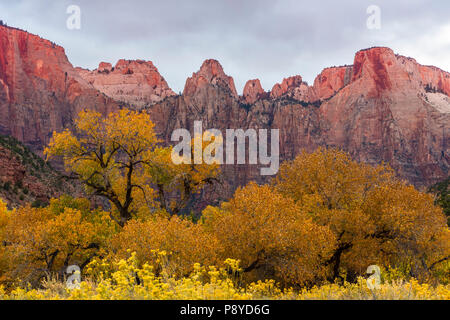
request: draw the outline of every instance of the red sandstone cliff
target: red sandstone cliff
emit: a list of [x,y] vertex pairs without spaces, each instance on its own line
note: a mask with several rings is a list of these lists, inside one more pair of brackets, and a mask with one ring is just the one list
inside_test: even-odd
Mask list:
[[63,48],[49,41],[21,30],[8,27],[0,26],[0,134],[13,136],[36,150],[41,150],[43,145],[48,144],[52,131],[70,127],[73,118],[83,108],[94,108],[104,113],[108,112],[116,108],[117,103],[94,88],[82,79],[67,59]]
[[[219,87],[213,77],[197,77],[186,81],[185,95],[147,108],[167,142],[173,129],[184,127],[192,129],[193,120],[202,120],[205,126],[221,129],[232,128],[280,128],[280,152],[282,159],[291,159],[303,149],[312,151],[319,146],[334,146],[346,150],[357,160],[372,163],[388,162],[403,177],[418,186],[431,184],[448,176],[450,157],[449,143],[450,101],[448,94],[449,74],[437,68],[422,66],[412,59],[397,55],[389,48],[373,48],[359,51],[355,56],[353,66],[326,68],[315,80],[313,86],[309,86],[298,76],[287,78],[280,84],[275,85],[269,96],[265,95],[258,81],[249,81],[245,87],[243,96],[239,100],[229,93],[230,78],[224,74],[222,68],[215,70],[224,80]],[[251,179],[260,180],[256,166],[237,168],[225,166],[225,175],[230,183],[241,184]],[[171,114],[170,118],[162,114]]]
[[[449,74],[439,69],[420,66],[415,60],[394,54],[393,50],[386,48],[374,48],[359,51],[355,57],[351,82],[329,100],[322,104],[319,110],[319,117],[323,123],[322,132],[327,144],[346,148],[357,160],[374,163],[382,160],[388,162],[405,178],[417,185],[434,182],[447,176],[450,162],[449,130],[450,126],[450,105],[446,96],[439,92],[431,92],[427,87],[445,88],[450,82]],[[422,75],[424,70],[434,75],[423,81]]]

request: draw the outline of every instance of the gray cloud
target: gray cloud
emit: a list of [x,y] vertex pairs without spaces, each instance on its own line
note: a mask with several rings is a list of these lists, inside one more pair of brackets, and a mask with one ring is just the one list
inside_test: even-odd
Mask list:
[[[214,58],[219,60],[228,74],[234,77],[239,92],[248,79],[259,78],[265,90],[270,90],[273,84],[290,75],[300,74],[307,82],[312,82],[317,74],[325,67],[352,63],[354,54],[357,50],[373,46],[388,46],[398,53],[416,58],[421,63],[434,65],[450,71],[450,1],[404,0],[397,1],[375,0],[345,1],[261,0],[220,0],[111,1],[102,0],[42,1],[24,0],[15,2],[0,0],[0,18],[10,25],[24,29],[60,44],[65,48],[70,61],[75,65],[93,69],[103,60],[114,64],[119,58],[152,60],[175,91],[182,91],[186,78],[196,71],[205,59]],[[82,30],[67,30],[66,25],[66,7],[71,4],[79,5],[82,13]],[[367,7],[373,4],[380,6],[382,27],[379,31],[366,29]]]

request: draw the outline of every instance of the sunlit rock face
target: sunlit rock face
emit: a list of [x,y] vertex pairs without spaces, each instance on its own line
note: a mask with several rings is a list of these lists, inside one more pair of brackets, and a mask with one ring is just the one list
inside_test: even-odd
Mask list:
[[113,68],[111,63],[101,62],[96,70],[90,71],[88,70],[78,69],[80,76],[95,88],[109,97],[119,101],[125,102],[137,108],[141,108],[148,105],[158,102],[168,97],[177,95],[169,87],[164,78],[159,74],[158,70],[151,61],[137,60],[128,60],[120,59]]
[[60,131],[72,125],[72,119],[84,108],[94,108],[105,114],[117,108],[117,102],[101,93],[84,80],[68,61],[63,48],[49,41],[21,30],[0,25],[0,134],[7,135],[12,135],[29,146],[35,151],[40,152],[43,146],[48,143],[53,131]]

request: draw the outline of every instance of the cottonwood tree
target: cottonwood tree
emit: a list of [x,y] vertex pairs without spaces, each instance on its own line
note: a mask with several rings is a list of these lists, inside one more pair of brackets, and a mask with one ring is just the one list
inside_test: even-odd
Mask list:
[[332,271],[330,281],[346,273],[349,280],[359,274],[363,274],[370,264],[386,265],[409,265],[414,276],[427,273],[439,263],[447,259],[450,253],[449,232],[444,214],[440,208],[434,205],[432,196],[418,191],[413,187],[397,179],[391,169],[383,165],[374,167],[370,165],[355,162],[344,152],[334,149],[320,149],[311,154],[301,153],[297,158],[282,165],[273,185],[281,194],[294,200],[317,224],[328,227],[334,234],[337,242],[336,247],[331,257],[327,262]]
[[[158,148],[152,159],[152,165],[147,167],[147,172],[152,176],[156,192],[162,208],[172,215],[178,214],[182,213],[182,209],[189,208],[190,204],[194,199],[193,195],[197,194],[207,185],[211,185],[219,181],[217,178],[220,172],[220,167],[218,163],[214,163],[208,164],[203,162],[199,164],[195,164],[193,160],[195,156],[194,146],[197,145],[201,147],[201,154],[210,145],[203,140],[203,137],[192,138],[190,155],[179,155],[172,152],[172,148]],[[174,163],[174,157],[180,157]]]
[[3,221],[0,230],[4,252],[0,256],[0,261],[7,262],[2,268],[2,275],[0,282],[12,282],[19,279],[26,283],[38,284],[42,277],[52,274],[64,275],[68,265],[76,264],[82,268],[104,247],[110,236],[114,234],[116,225],[104,212],[98,211],[93,215],[88,201],[80,199],[69,202],[64,199],[53,199],[49,207],[43,208],[32,208],[28,206],[18,209],[13,212],[0,212],[0,221]]
[[223,248],[223,259],[228,258],[239,259],[246,281],[274,279],[286,285],[311,283],[325,279],[327,270],[324,264],[331,256],[335,247],[335,238],[332,232],[326,227],[313,223],[312,219],[291,199],[286,197],[267,185],[259,186],[253,183],[238,189],[232,199],[220,207],[207,207],[203,213],[203,226],[216,236]]
[[175,167],[168,156],[171,149],[160,147],[153,125],[148,114],[129,110],[121,110],[104,117],[98,112],[86,110],[81,112],[75,123],[75,131],[71,132],[67,129],[60,133],[54,133],[49,145],[44,151],[48,158],[59,156],[63,158],[65,169],[70,172],[72,177],[78,179],[86,188],[87,193],[106,198],[112,204],[113,210],[111,217],[122,227],[134,216],[151,212],[156,208],[161,207],[169,211],[171,207],[167,202],[165,193],[160,191],[168,186],[178,186],[184,190],[183,197],[175,204],[171,204],[176,210],[171,213],[178,213],[183,205],[188,203],[187,199],[191,197],[198,189],[213,178],[217,171],[199,171],[194,167],[190,167],[186,172],[184,167]]
[[[193,272],[193,268],[196,263],[200,263],[206,266],[217,265],[222,262],[218,258],[220,255],[220,243],[214,235],[205,231],[200,224],[197,224],[176,215],[167,217],[162,215],[157,215],[151,219],[143,221],[139,220],[132,220],[121,231],[112,238],[111,245],[113,253],[112,258],[127,259],[132,251],[135,253],[137,259],[140,264],[147,263],[152,266],[155,273],[159,273],[164,270],[170,275],[183,276],[188,276]],[[156,249],[167,254],[163,257],[160,257],[150,249]]]

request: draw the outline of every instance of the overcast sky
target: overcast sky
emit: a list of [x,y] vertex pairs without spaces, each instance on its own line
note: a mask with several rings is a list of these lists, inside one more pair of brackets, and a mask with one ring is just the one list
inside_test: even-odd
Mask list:
[[[0,0],[0,18],[8,24],[39,35],[63,46],[69,59],[74,66],[95,69],[100,61],[110,62],[114,65],[119,58],[152,60],[174,91],[182,91],[187,77],[197,70],[205,59],[212,58],[219,60],[228,75],[233,76],[239,93],[248,79],[260,78],[263,87],[268,91],[285,77],[299,74],[310,84],[323,68],[336,65],[353,64],[354,53],[360,49],[375,46],[389,46],[397,53],[415,58],[419,63],[435,65],[450,72],[450,0],[357,0],[353,1],[319,0],[176,0],[155,1],[151,0],[70,0],[22,0]],[[73,4],[81,8],[81,30],[70,30],[66,27],[67,7]],[[377,5],[381,10],[381,29],[368,29],[366,23],[370,15],[366,12],[369,5]]]

